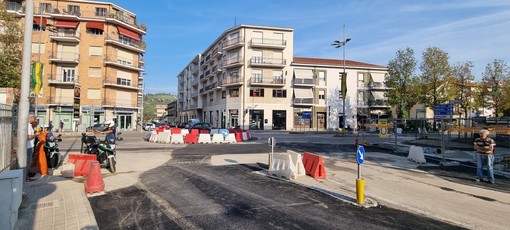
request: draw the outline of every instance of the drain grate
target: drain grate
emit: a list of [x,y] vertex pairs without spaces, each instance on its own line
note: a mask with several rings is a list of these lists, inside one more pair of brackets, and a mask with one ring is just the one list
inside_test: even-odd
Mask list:
[[60,206],[60,202],[57,200],[52,200],[54,201],[39,202],[41,203],[33,204],[32,207],[34,209],[42,209],[56,207]]

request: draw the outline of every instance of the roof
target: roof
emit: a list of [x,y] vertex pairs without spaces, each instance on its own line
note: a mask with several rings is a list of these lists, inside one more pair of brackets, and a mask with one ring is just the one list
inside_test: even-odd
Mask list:
[[[338,66],[343,66],[344,64],[344,60],[334,59],[315,58],[299,57],[294,57],[293,60],[293,64],[306,64],[317,65]],[[386,69],[386,67],[384,66],[366,63],[355,61],[349,60],[345,60],[345,64],[347,67],[368,68],[382,68]]]

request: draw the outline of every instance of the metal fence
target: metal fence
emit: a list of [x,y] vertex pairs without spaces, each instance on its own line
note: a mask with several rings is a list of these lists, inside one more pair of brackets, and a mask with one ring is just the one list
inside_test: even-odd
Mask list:
[[15,117],[13,116],[14,112],[13,106],[2,104],[0,104],[0,172],[2,171],[11,169],[15,167],[15,161],[14,163],[15,158],[13,156],[14,152],[13,151],[14,131]]

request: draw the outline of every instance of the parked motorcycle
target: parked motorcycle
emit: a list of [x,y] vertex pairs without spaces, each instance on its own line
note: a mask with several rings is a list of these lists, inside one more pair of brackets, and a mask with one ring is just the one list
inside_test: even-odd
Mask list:
[[46,156],[47,164],[48,168],[58,168],[61,162],[60,159],[60,154],[59,152],[58,143],[62,141],[61,136],[63,135],[59,134],[56,138],[52,135],[46,138],[46,140],[43,148]]
[[112,173],[116,173],[116,145],[114,139],[108,139],[104,141],[100,140],[94,135],[88,135],[84,133],[82,135],[82,152],[88,154],[95,154],[97,157],[97,161],[101,164],[106,164],[106,166]]

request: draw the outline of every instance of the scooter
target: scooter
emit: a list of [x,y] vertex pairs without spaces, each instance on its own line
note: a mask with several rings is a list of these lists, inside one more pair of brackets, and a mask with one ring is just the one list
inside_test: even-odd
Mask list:
[[106,166],[112,173],[116,173],[116,148],[115,139],[108,139],[104,141],[99,140],[95,135],[88,135],[84,133],[82,135],[82,152],[88,154],[95,154],[97,157],[97,161],[101,164],[106,164]]
[[48,168],[58,168],[61,162],[60,161],[60,155],[58,145],[58,143],[62,141],[61,136],[63,135],[59,134],[56,138],[52,135],[47,138],[43,148],[46,156],[47,164]]

